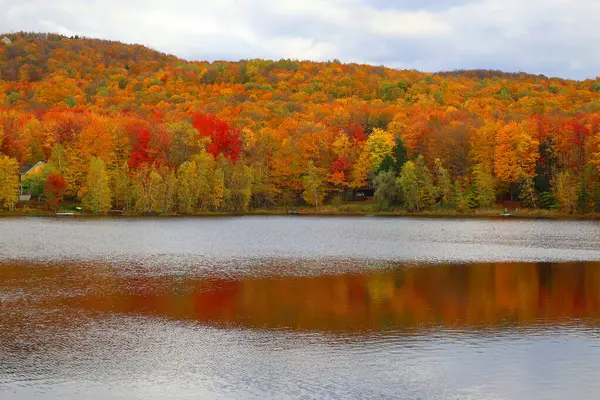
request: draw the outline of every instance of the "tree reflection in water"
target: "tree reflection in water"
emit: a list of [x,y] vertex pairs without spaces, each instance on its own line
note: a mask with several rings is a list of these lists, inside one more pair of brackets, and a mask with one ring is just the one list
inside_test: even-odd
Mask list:
[[101,264],[0,264],[0,310],[4,318],[0,331],[9,337],[25,319],[44,314],[50,325],[73,322],[80,313],[140,314],[217,326],[350,333],[382,332],[394,330],[423,331],[436,327],[471,330],[570,324],[596,325],[600,314],[600,263],[526,263],[411,266],[401,264],[375,272],[312,276],[268,276],[235,278],[153,276],[115,273],[114,267]]

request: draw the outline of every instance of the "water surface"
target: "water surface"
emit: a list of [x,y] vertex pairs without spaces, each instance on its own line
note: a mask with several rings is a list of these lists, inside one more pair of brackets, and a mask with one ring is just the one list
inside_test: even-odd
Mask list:
[[600,390],[600,262],[600,225],[588,222],[382,219],[378,218],[248,218],[106,220],[0,219],[0,399],[74,399],[89,397],[104,399],[275,398],[532,399],[595,398]]

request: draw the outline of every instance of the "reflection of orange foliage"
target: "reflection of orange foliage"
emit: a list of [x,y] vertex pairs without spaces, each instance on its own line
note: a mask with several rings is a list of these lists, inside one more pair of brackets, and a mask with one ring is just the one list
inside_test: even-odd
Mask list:
[[[90,267],[85,273],[75,266],[40,267],[6,264],[0,266],[0,290],[8,293],[37,291],[43,282],[46,294],[41,304],[45,307],[55,307],[62,303],[72,307],[111,313],[138,313],[210,324],[341,332],[357,332],[393,329],[421,329],[428,326],[442,326],[456,328],[559,323],[569,319],[600,320],[600,267],[597,263],[569,264],[496,264],[444,265],[416,268],[400,266],[396,269],[363,274],[307,277],[249,278],[241,280],[213,279],[197,279],[174,280],[167,278],[138,277],[134,278],[113,277],[101,266]],[[65,271],[69,271],[69,279],[65,279]]]
[[238,282],[221,280],[208,280],[201,285],[206,289],[193,293],[194,311],[195,318],[204,319],[217,318],[226,314],[231,310],[235,308],[239,290],[239,286]]

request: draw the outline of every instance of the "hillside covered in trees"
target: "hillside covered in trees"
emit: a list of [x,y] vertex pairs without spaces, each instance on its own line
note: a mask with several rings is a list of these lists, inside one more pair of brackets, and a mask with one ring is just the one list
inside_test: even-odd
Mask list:
[[356,192],[375,185],[378,210],[401,208],[415,210],[489,208],[503,201],[519,200],[522,207],[560,209],[566,212],[600,212],[600,80],[572,81],[535,75],[502,73],[497,71],[459,71],[434,74],[363,65],[330,62],[246,60],[235,62],[189,62],[136,45],[51,34],[18,33],[0,35],[0,72],[0,204],[12,209],[17,201],[19,168],[41,161],[48,162],[42,175],[24,182],[24,189],[56,206],[64,195],[97,214],[115,208],[141,213],[245,212],[250,208],[334,204],[355,198]]

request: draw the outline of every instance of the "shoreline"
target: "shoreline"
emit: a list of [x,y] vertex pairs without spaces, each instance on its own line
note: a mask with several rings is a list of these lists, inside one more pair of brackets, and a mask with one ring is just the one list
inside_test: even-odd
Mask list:
[[361,211],[338,211],[329,209],[317,210],[311,210],[299,213],[289,214],[287,209],[264,210],[258,209],[242,213],[214,212],[208,212],[189,214],[151,214],[151,215],[131,213],[116,215],[105,214],[101,215],[95,215],[86,213],[74,212],[74,217],[57,217],[54,212],[39,210],[30,210],[26,212],[14,211],[0,211],[0,218],[30,217],[43,218],[71,218],[102,219],[109,218],[114,219],[133,218],[137,219],[156,218],[200,218],[223,217],[260,216],[318,217],[346,217],[403,218],[448,219],[487,219],[510,220],[568,220],[593,221],[600,220],[600,213],[578,214],[569,214],[545,210],[525,210],[512,213],[508,216],[502,215],[502,210],[480,210],[464,212],[448,211],[428,211],[418,212],[396,211],[379,211],[375,212]]

